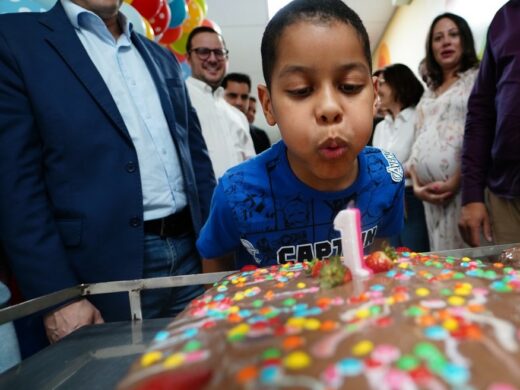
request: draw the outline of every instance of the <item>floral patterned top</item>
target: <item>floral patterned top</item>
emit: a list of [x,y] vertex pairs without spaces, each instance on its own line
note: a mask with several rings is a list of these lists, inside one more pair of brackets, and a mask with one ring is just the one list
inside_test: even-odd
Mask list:
[[417,107],[416,139],[412,148],[412,152],[409,163],[414,166],[419,179],[423,185],[438,180],[445,180],[452,176],[460,165],[461,152],[468,99],[477,75],[478,69],[473,68],[459,74],[459,79],[443,93],[437,97],[433,90],[427,90],[422,97]]

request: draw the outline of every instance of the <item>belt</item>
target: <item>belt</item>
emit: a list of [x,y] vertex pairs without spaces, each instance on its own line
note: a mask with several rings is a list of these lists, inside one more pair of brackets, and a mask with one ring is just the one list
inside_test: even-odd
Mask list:
[[192,223],[189,208],[185,207],[184,209],[176,213],[163,218],[146,221],[144,223],[144,232],[148,234],[160,235],[162,238],[167,237],[174,237],[192,231]]

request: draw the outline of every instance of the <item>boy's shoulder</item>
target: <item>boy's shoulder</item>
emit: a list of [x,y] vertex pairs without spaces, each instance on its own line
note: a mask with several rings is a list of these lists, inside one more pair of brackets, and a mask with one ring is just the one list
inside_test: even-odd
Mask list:
[[360,174],[364,175],[368,175],[371,179],[376,180],[388,179],[390,181],[394,183],[400,183],[404,181],[404,172],[401,164],[395,155],[392,153],[375,147],[367,146],[361,152],[359,156],[361,164]]
[[260,154],[237,165],[227,170],[224,175],[220,178],[219,183],[224,187],[236,186],[253,181],[256,182],[266,180],[269,174],[269,170],[274,166],[279,166],[279,162],[283,157],[284,146],[282,142],[274,143],[272,147]]

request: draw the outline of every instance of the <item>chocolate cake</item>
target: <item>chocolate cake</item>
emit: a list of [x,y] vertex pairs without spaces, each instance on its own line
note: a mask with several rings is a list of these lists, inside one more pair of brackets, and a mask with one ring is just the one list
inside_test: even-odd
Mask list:
[[520,387],[520,271],[503,263],[488,263],[477,259],[429,256],[404,252],[389,271],[363,279],[357,279],[329,289],[321,288],[319,279],[307,275],[302,263],[291,264],[235,273],[219,283],[194,302],[165,329],[157,334],[154,341],[119,384],[119,389],[232,389],[236,388],[257,389],[273,388],[312,389],[468,389],[511,390]]

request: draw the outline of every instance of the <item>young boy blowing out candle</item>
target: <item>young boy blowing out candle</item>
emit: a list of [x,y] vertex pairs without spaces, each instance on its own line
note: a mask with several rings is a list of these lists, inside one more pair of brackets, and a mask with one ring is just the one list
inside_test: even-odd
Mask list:
[[248,264],[262,266],[341,255],[341,238],[333,223],[335,217],[352,199],[361,213],[362,242],[365,250],[378,246],[383,239],[399,232],[403,224],[403,170],[394,155],[366,146],[371,134],[377,88],[376,82],[371,76],[371,57],[368,36],[358,15],[340,0],[295,0],[284,7],[271,19],[264,33],[261,46],[263,71],[266,85],[259,85],[258,93],[267,122],[279,127],[282,139],[267,152],[228,170],[219,182],[214,194],[209,218],[196,244],[204,259],[203,268],[205,272],[236,269]]

